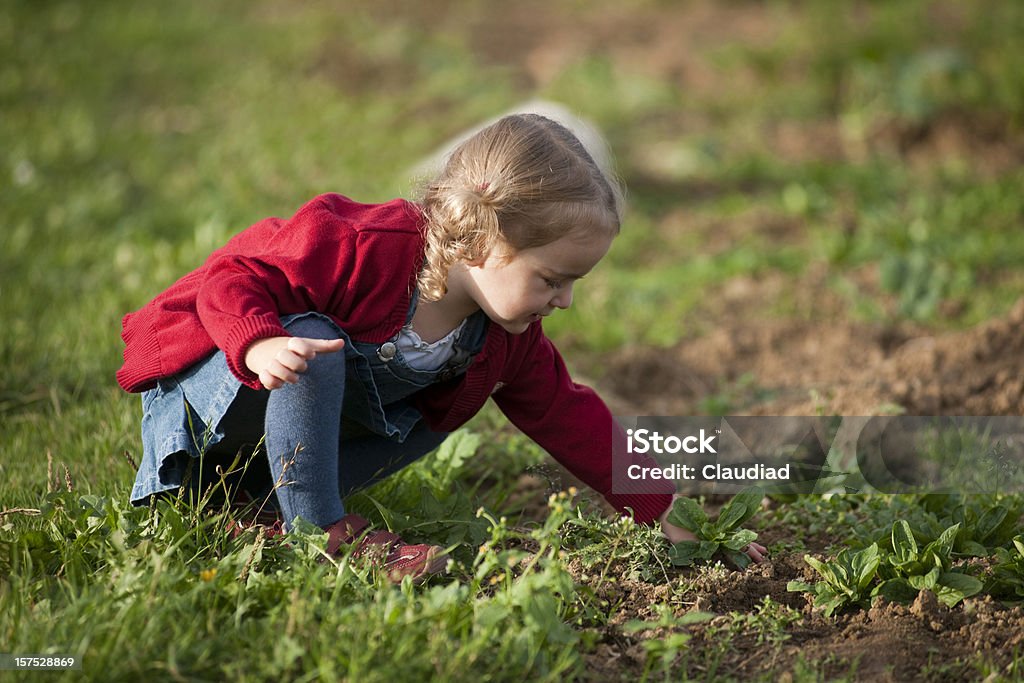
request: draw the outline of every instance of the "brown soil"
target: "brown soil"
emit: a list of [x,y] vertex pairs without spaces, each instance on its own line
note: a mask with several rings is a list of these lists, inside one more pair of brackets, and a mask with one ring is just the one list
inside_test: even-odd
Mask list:
[[792,415],[874,415],[901,411],[911,415],[1016,415],[1024,411],[1024,299],[1004,318],[990,321],[966,331],[933,334],[903,326],[886,327],[853,323],[827,323],[786,320],[731,322],[719,326],[707,334],[669,349],[640,348],[623,351],[610,358],[601,388],[634,408],[634,414],[695,415],[709,395],[719,393],[727,401],[730,414]]
[[[587,679],[596,681],[636,679],[642,675],[648,655],[643,644],[651,638],[665,638],[671,633],[662,627],[629,635],[622,627],[630,620],[656,621],[652,604],[673,604],[676,617],[695,610],[718,615],[703,623],[669,629],[691,635],[675,662],[696,680],[719,677],[728,680],[793,680],[802,671],[814,671],[824,680],[891,681],[956,681],[981,679],[977,668],[978,656],[995,671],[1008,666],[1024,640],[1024,608],[1002,606],[988,598],[969,599],[952,610],[940,604],[932,593],[923,591],[911,606],[877,601],[870,609],[845,613],[828,618],[812,610],[809,598],[786,589],[789,580],[809,581],[812,575],[801,557],[783,556],[741,572],[730,572],[719,567],[684,571],[663,586],[622,579],[593,586],[597,597],[614,607],[594,649],[586,655]],[[774,603],[774,613],[786,617],[772,622],[772,612],[761,610],[766,596]],[[595,582],[578,567],[569,566],[582,583]]]

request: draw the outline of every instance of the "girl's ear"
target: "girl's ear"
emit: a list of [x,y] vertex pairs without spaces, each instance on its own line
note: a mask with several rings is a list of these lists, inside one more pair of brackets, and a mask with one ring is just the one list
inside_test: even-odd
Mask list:
[[464,247],[462,253],[461,258],[466,265],[472,267],[482,267],[492,256],[500,263],[505,263],[513,258],[515,253],[512,247],[503,241],[495,241],[490,244],[473,249],[469,247]]
[[483,255],[476,255],[472,256],[462,255],[461,258],[462,262],[468,267],[482,267],[487,259],[486,253]]
[[459,251],[459,259],[468,267],[482,267],[487,260],[490,253],[491,249],[483,247],[462,246]]

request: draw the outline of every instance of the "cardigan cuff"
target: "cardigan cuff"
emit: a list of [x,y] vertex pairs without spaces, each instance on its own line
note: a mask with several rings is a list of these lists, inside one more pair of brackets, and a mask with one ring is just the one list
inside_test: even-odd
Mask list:
[[605,497],[611,505],[621,512],[625,513],[627,508],[632,509],[634,522],[652,525],[669,507],[673,499],[671,493],[657,493],[655,494],[610,494]]
[[231,329],[225,340],[223,348],[229,369],[244,385],[257,390],[263,388],[257,373],[253,373],[245,364],[245,355],[250,345],[260,339],[272,337],[292,336],[281,324],[279,317],[274,313],[267,313],[262,315],[240,319]]
[[141,334],[131,322],[134,314],[128,313],[122,319],[122,338],[125,342],[124,365],[116,372],[116,379],[122,388],[130,392],[141,392],[155,387],[157,383],[154,378],[163,375],[161,350],[158,333],[150,326]]

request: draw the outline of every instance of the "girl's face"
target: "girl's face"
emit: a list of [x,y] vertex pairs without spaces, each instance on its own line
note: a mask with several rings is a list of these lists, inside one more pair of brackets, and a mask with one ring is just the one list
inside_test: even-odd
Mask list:
[[493,250],[482,263],[467,264],[467,293],[491,320],[513,334],[521,334],[533,323],[550,314],[556,309],[566,309],[571,305],[574,283],[588,273],[604,257],[611,245],[613,235],[574,235],[570,234],[544,246],[531,248],[515,252],[509,257],[506,251]]

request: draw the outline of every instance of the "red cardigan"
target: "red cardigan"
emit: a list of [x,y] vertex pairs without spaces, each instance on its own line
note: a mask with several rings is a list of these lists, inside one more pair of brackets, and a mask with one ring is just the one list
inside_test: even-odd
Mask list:
[[[378,205],[360,204],[334,193],[313,198],[290,219],[268,218],[255,224],[212,253],[203,266],[183,277],[145,306],[123,318],[124,363],[116,378],[126,391],[139,392],[155,386],[156,380],[183,371],[219,348],[225,352],[230,370],[245,385],[260,390],[259,378],[246,367],[243,357],[249,345],[260,338],[289,335],[279,321],[280,316],[314,310],[327,314],[355,340],[379,344],[396,335],[404,323],[423,253],[422,215],[416,205],[401,199]],[[598,491],[618,510],[633,509],[636,521],[652,522],[670,505],[672,486],[666,483],[657,493],[612,491],[612,441],[626,438],[603,402],[591,389],[572,382],[561,356],[536,322],[520,335],[511,335],[497,325],[489,325],[483,348],[462,377],[426,388],[416,395],[417,405],[431,430],[452,431],[471,419],[491,396],[510,420],[586,484]],[[654,461],[634,455],[634,462],[653,467]]]

